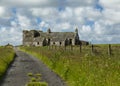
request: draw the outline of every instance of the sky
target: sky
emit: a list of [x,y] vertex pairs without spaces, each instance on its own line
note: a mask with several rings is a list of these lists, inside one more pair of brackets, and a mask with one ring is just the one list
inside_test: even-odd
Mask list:
[[120,43],[120,0],[0,0],[0,45],[5,45],[9,43],[15,45],[21,45],[22,43],[22,31],[25,30],[34,30],[32,29],[47,31],[48,28],[51,28],[51,31],[56,32],[60,31],[61,32],[74,32],[76,27],[77,29],[78,27],[79,37],[80,35],[80,40],[85,40],[95,44],[108,43]]

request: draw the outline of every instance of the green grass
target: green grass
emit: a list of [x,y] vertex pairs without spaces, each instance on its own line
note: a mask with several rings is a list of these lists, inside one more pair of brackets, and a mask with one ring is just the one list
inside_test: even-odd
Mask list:
[[6,47],[0,47],[0,80],[6,71],[10,63],[13,61],[15,53],[13,49],[14,48]]
[[41,74],[37,73],[39,74],[36,74],[28,73],[28,75],[30,79],[29,82],[24,86],[47,86],[49,85],[45,82],[41,82]]
[[91,53],[91,46],[86,46],[82,47],[82,53],[80,53],[79,48],[80,47],[74,47],[72,52],[70,49],[70,47],[68,47],[65,51],[64,48],[58,49],[59,48],[53,49],[48,49],[48,47],[21,47],[21,49],[35,56],[39,59],[43,61],[44,63],[61,77],[65,80],[68,85],[69,86],[119,86],[120,84],[120,45],[112,45],[112,54],[110,57],[107,52],[108,50],[108,45],[95,45],[94,48],[94,53]]

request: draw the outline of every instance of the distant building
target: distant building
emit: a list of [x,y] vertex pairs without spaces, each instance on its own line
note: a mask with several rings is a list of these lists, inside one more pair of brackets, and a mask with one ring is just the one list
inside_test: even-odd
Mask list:
[[53,32],[49,29],[48,28],[47,32],[40,31],[36,30],[29,30],[31,31],[25,30],[23,32],[23,45],[28,46],[45,46],[54,45],[61,46],[74,45],[78,45],[82,44],[82,43],[86,45],[89,44],[89,43],[85,41],[81,41],[79,40],[78,29],[75,29],[75,32]]
[[13,48],[13,45],[12,45],[8,43],[9,44],[5,45],[5,47],[12,48]]

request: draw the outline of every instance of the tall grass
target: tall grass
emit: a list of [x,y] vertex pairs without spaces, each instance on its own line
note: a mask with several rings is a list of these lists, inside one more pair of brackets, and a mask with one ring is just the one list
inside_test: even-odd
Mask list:
[[82,48],[82,53],[79,52],[79,48],[77,47],[72,50],[74,51],[69,50],[65,50],[61,48],[62,49],[50,49],[50,50],[46,47],[22,47],[21,49],[29,53],[30,53],[35,56],[39,59],[41,60],[47,65],[55,72],[59,75],[67,82],[68,86],[119,86],[120,84],[120,50],[118,45],[116,46],[115,44],[114,46],[112,50],[113,50],[112,54],[110,57],[107,53],[107,45],[102,46],[100,45],[96,45],[94,49],[95,50],[93,54],[91,54],[90,47],[91,46],[83,47]]
[[6,47],[0,47],[0,79],[1,79],[3,75],[6,71],[10,63],[13,61],[15,53],[13,49],[14,48]]

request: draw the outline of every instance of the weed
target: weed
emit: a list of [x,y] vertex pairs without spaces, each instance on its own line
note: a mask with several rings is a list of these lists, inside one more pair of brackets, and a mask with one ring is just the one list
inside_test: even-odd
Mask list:
[[37,74],[30,73],[26,74],[28,75],[30,80],[29,81],[25,86],[47,86],[49,85],[45,82],[41,82],[40,79],[41,81],[41,74],[37,73]]

